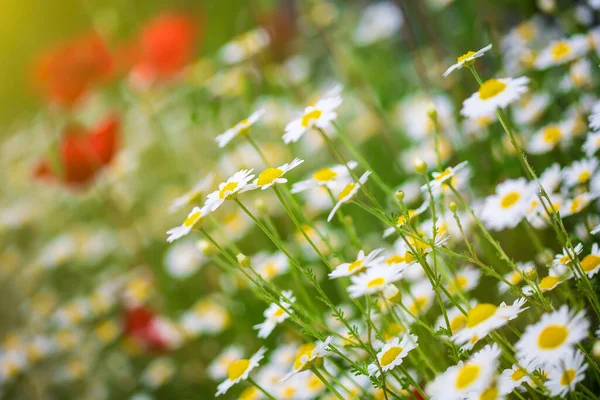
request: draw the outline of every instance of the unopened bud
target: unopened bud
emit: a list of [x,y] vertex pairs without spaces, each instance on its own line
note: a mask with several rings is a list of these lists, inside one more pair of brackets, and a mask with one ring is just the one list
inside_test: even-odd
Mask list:
[[456,213],[457,211],[457,204],[453,201],[451,201],[448,205],[449,208],[451,212]]
[[594,357],[598,360],[600,360],[600,340],[596,340],[592,348],[592,353]]
[[403,190],[397,190],[395,193],[395,198],[400,202],[404,200],[405,194]]
[[429,118],[433,121],[435,122],[437,119],[437,111],[435,107],[435,104],[431,103],[430,103],[428,107],[427,113]]
[[528,279],[533,280],[537,278],[537,270],[533,267],[527,267],[524,272],[525,275]]
[[238,253],[236,257],[238,262],[240,266],[245,267],[250,267],[251,263],[250,258],[245,255],[241,253]]
[[255,203],[255,206],[259,213],[265,213],[267,212],[267,208],[265,203],[264,200],[260,199],[257,199]]
[[214,246],[209,242],[205,240],[199,240],[196,244],[198,249],[206,256],[210,256],[214,254]]
[[425,174],[427,171],[427,166],[426,162],[422,160],[423,159],[417,157],[414,161],[414,168],[417,173],[421,174]]

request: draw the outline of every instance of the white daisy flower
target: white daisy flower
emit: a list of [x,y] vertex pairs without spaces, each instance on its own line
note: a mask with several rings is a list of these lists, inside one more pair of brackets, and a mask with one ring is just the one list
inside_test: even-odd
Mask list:
[[167,272],[173,277],[179,279],[184,279],[194,274],[202,265],[206,261],[204,255],[196,243],[189,241],[184,241],[170,247],[165,255],[164,262]]
[[561,167],[559,163],[553,163],[550,167],[546,168],[539,178],[540,183],[547,193],[552,193],[558,189],[562,180],[562,176]]
[[347,183],[341,190],[337,195],[337,202],[330,213],[327,219],[327,222],[330,222],[336,212],[341,206],[343,204],[349,201],[356,195],[358,191],[367,181],[371,171],[367,171],[360,177],[358,182]]
[[592,157],[600,148],[600,132],[589,132],[586,137],[586,139],[582,147],[582,149],[585,153],[587,157]]
[[590,254],[584,257],[581,261],[581,266],[584,272],[591,278],[597,274],[600,270],[600,247],[596,242],[592,246]]
[[496,370],[501,352],[496,344],[490,346],[489,344],[466,361],[461,361],[456,365],[449,368],[435,379],[427,388],[427,392],[435,399],[444,400],[455,400],[462,399],[472,392],[481,392],[490,386],[494,379],[496,374]]
[[[466,326],[467,316],[462,313],[457,307],[446,308],[446,314],[448,318],[450,325],[451,334],[455,334],[461,330]],[[447,329],[445,317],[442,313],[437,319],[434,326],[436,330],[442,328]],[[471,301],[471,307],[475,307],[476,303],[475,301]],[[443,336],[447,338],[449,336],[445,335]]]
[[287,182],[287,179],[282,177],[288,172],[303,163],[305,161],[298,158],[295,158],[292,162],[284,164],[278,167],[270,167],[266,169],[259,174],[258,178],[244,188],[241,192],[252,190],[259,188],[265,190],[277,184],[282,184]]
[[421,187],[421,191],[428,192],[429,190],[428,186],[430,186],[432,191],[439,190],[442,185],[449,180],[452,182],[452,178],[462,170],[467,167],[468,163],[469,162],[465,161],[460,163],[454,167],[447,167],[444,171],[440,172],[433,172],[432,175],[433,179],[430,181],[429,185],[426,184]]
[[571,188],[575,186],[588,183],[598,168],[598,159],[594,158],[587,159],[575,160],[571,165],[563,169],[563,181],[568,188]]
[[444,72],[443,76],[446,77],[455,70],[460,69],[466,64],[468,66],[473,61],[477,58],[481,57],[486,52],[492,48],[492,44],[489,45],[477,51],[478,52],[469,51],[463,55],[457,58],[457,63],[451,66]]
[[542,316],[539,322],[528,326],[515,346],[518,358],[522,359],[526,362],[535,361],[537,365],[549,365],[556,364],[558,360],[563,360],[568,356],[574,345],[587,337],[589,326],[589,322],[585,317],[585,311],[573,312],[569,310],[568,306],[563,305],[560,309],[551,313],[547,313]]
[[259,109],[253,113],[246,119],[239,122],[234,126],[223,133],[219,135],[214,139],[218,142],[218,147],[222,148],[226,146],[230,141],[239,136],[243,134],[247,133],[251,126],[255,124],[262,117],[264,113],[264,109]]
[[318,341],[315,343],[308,343],[301,346],[297,352],[292,371],[284,376],[279,382],[280,384],[285,382],[295,375],[310,368],[317,359],[324,357],[328,350],[328,348],[334,338],[330,335],[324,342]]
[[201,208],[195,206],[180,226],[171,229],[166,232],[169,235],[167,239],[169,243],[189,234],[196,224],[197,225],[209,212],[209,208],[205,206]]
[[218,208],[227,200],[232,198],[237,193],[246,187],[255,175],[252,173],[252,169],[244,169],[237,172],[225,182],[220,183],[218,189],[208,195],[205,205],[211,212],[215,211]]
[[374,362],[368,366],[368,373],[372,376],[379,376],[382,370],[384,372],[389,371],[402,364],[403,360],[411,350],[415,349],[418,345],[418,337],[415,335],[406,333],[402,338],[397,337],[386,343],[378,353],[377,356],[378,363]]
[[189,205],[203,197],[205,193],[210,187],[214,179],[215,175],[214,173],[210,173],[194,185],[191,190],[187,192],[181,196],[173,200],[169,208],[169,213],[173,213],[175,212],[184,206]]
[[569,38],[556,41],[551,44],[539,53],[535,62],[535,67],[538,69],[544,69],[571,61],[584,55],[589,49],[589,43],[587,39],[584,35],[576,35]]
[[576,214],[580,212],[587,207],[596,196],[594,196],[589,193],[581,193],[573,198],[566,201],[560,209],[561,217],[567,217]]
[[493,78],[486,81],[480,86],[479,90],[464,101],[461,115],[470,118],[475,118],[493,113],[499,108],[504,108],[519,99],[520,96],[528,90],[527,85],[530,80],[526,77],[521,77],[517,78],[501,78],[497,79]]
[[572,125],[569,121],[564,121],[559,123],[555,123],[547,125],[536,132],[528,143],[527,148],[528,152],[535,154],[541,154],[546,153],[558,147],[559,145],[568,143],[572,138]]
[[364,251],[360,250],[355,261],[348,263],[343,263],[337,266],[335,270],[327,275],[332,279],[353,275],[366,269],[381,263],[383,261],[383,257],[378,257],[384,250],[383,248],[379,248],[372,251],[366,256]]
[[374,3],[362,10],[359,22],[353,33],[353,40],[359,46],[366,46],[387,38],[391,37],[400,30],[404,19],[400,9],[391,1],[381,1],[383,2]]
[[262,347],[249,359],[240,359],[230,364],[227,371],[228,375],[227,379],[218,385],[215,397],[217,397],[227,392],[232,386],[241,381],[247,379],[252,370],[259,366],[259,362],[264,358],[264,353],[266,352],[266,348]]
[[354,298],[383,291],[386,286],[401,279],[402,275],[401,269],[397,267],[391,267],[383,265],[370,268],[364,273],[351,277],[352,284],[347,289],[351,297]]
[[[512,271],[504,275],[504,279],[513,285],[518,285],[524,281],[523,275],[529,270],[535,270],[535,264],[532,262],[527,262],[525,263],[517,263],[517,267],[518,271]],[[503,281],[498,281],[498,291],[501,293],[505,293],[509,289],[509,285]]]
[[397,232],[396,229],[401,227],[409,221],[418,216],[428,209],[430,202],[426,200],[416,209],[410,209],[405,213],[409,215],[408,216],[404,214],[399,215],[396,221],[396,227],[390,227],[385,229],[383,233],[383,238],[386,238],[391,235]]
[[567,248],[563,248],[561,253],[557,254],[554,258],[553,263],[553,267],[557,269],[562,276],[562,271],[568,269],[573,260],[577,259],[579,254],[583,251],[583,245],[580,243],[578,243],[573,250]]
[[[414,284],[410,287],[408,295],[404,296],[402,300],[403,305],[408,309],[411,314],[418,316],[426,313],[433,304],[433,300],[435,295],[430,282],[427,278],[422,280]],[[415,268],[422,270],[421,264],[415,263]]]
[[550,103],[551,97],[548,93],[542,92],[538,92],[525,97],[518,104],[518,106],[513,107],[513,113],[515,121],[519,125],[536,123],[539,120]]
[[565,398],[569,392],[571,392],[575,390],[577,384],[585,379],[585,372],[588,366],[585,362],[583,353],[578,350],[573,350],[559,361],[549,365],[548,370],[548,379],[545,383],[545,385],[550,391],[550,396],[558,396]]
[[331,190],[337,190],[348,182],[351,178],[349,170],[355,169],[359,164],[355,161],[350,161],[345,165],[336,165],[332,167],[326,167],[318,170],[312,175],[310,179],[305,180],[294,183],[291,190],[291,193],[297,193],[318,187],[326,187]]
[[263,314],[266,319],[263,323],[257,324],[252,328],[258,330],[258,338],[267,338],[274,329],[277,324],[281,323],[287,319],[292,311],[291,305],[297,300],[293,295],[292,291],[283,291],[280,300],[281,307],[275,303],[271,303],[267,309],[265,310]]
[[453,335],[452,341],[460,345],[466,344],[466,348],[472,348],[474,344],[486,336],[494,330],[505,325],[510,321],[514,319],[522,312],[528,308],[524,306],[526,300],[523,298],[518,299],[510,306],[503,302],[498,306],[487,303],[481,303],[470,309],[467,316],[467,320],[465,328]]
[[532,186],[523,178],[512,180],[506,180],[497,186],[495,194],[487,197],[480,216],[482,220],[489,229],[496,230],[501,230],[507,228],[512,228],[519,224],[524,217],[527,210],[530,205],[530,201],[534,194]]
[[324,98],[316,102],[316,104],[306,107],[301,118],[295,120],[287,124],[285,128],[285,133],[282,138],[285,144],[296,142],[310,129],[315,128],[326,130],[330,127],[332,123],[337,117],[336,109],[341,105],[342,101],[341,96],[337,95],[336,96]]
[[252,266],[261,277],[267,280],[271,280],[278,276],[287,272],[289,268],[289,259],[281,252],[276,252],[270,255],[263,253],[259,253],[252,257]]
[[243,350],[240,346],[236,345],[231,345],[224,349],[210,364],[208,368],[208,375],[214,380],[221,379],[227,376],[227,370],[230,365],[243,357]]
[[454,277],[448,286],[449,293],[453,294],[459,292],[466,293],[474,289],[478,285],[481,274],[480,270],[474,268],[470,266],[466,266],[457,271]]
[[515,364],[509,369],[505,369],[500,376],[498,380],[498,386],[500,393],[505,395],[512,393],[515,389],[520,388],[524,383],[533,384],[533,380],[529,376],[537,368],[531,363],[521,363]]

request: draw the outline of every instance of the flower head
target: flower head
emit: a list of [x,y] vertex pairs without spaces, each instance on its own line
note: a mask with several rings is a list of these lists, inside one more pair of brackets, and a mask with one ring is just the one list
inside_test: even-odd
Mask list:
[[244,169],[237,172],[225,182],[219,184],[218,190],[213,192],[208,195],[205,205],[211,212],[214,211],[222,205],[225,201],[234,197],[239,192],[247,186],[249,182],[256,175],[252,174],[253,170]]
[[259,109],[253,113],[246,119],[239,122],[234,126],[223,133],[219,135],[215,138],[220,148],[224,147],[232,140],[238,136],[246,133],[250,128],[253,125],[261,118],[264,113],[264,109]]
[[315,128],[324,130],[329,128],[331,124],[337,117],[336,109],[342,104],[342,98],[338,95],[324,98],[318,101],[313,105],[306,107],[301,118],[295,120],[287,124],[285,128],[285,134],[282,136],[284,143],[288,144],[293,142],[297,142],[308,130]]
[[172,242],[190,233],[193,228],[197,224],[211,211],[205,206],[201,208],[195,206],[180,226],[171,229],[167,231],[168,236],[167,241]]
[[259,362],[264,358],[264,353],[266,352],[266,348],[262,347],[249,359],[241,359],[234,362],[229,365],[227,371],[228,378],[218,385],[215,397],[219,396],[227,392],[232,386],[241,381],[247,379],[252,370],[259,366]]
[[460,69],[464,66],[468,66],[472,64],[476,58],[483,56],[485,52],[486,52],[492,48],[492,44],[489,45],[477,51],[478,52],[469,51],[463,55],[457,58],[457,63],[451,66],[444,72],[443,76],[446,77],[455,70]]
[[341,205],[351,200],[356,194],[362,185],[364,185],[368,179],[368,178],[372,171],[367,171],[359,178],[358,182],[352,182],[348,183],[341,189],[337,195],[337,202],[327,218],[327,220],[329,223]]
[[501,78],[497,79],[493,78],[486,81],[480,86],[479,90],[464,101],[461,114],[468,118],[475,118],[493,113],[499,108],[504,108],[519,99],[521,95],[527,91],[527,85],[530,80],[526,77],[521,77],[517,78]]

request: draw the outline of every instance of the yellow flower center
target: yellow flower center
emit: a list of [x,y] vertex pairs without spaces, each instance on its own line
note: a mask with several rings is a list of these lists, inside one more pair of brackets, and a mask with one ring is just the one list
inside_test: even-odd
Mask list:
[[510,282],[514,285],[515,285],[521,282],[523,278],[520,272],[513,272],[510,278]]
[[560,280],[558,277],[554,276],[546,276],[541,280],[539,285],[541,290],[545,291],[553,289],[559,282]]
[[283,395],[285,399],[286,398],[291,399],[294,395],[296,391],[296,388],[292,386],[290,386],[283,391]]
[[435,177],[436,182],[437,181],[441,181],[448,177],[452,172],[453,171],[449,168],[447,168],[441,173]]
[[476,53],[472,51],[469,51],[463,55],[458,57],[457,60],[458,63],[462,62],[473,56]]
[[552,46],[551,52],[552,56],[555,61],[559,61],[567,57],[571,51],[570,45],[566,42],[564,41],[560,41],[558,42]]
[[578,181],[579,183],[583,183],[587,182],[590,178],[591,174],[589,171],[582,171],[578,176]]
[[576,373],[574,369],[567,369],[562,375],[560,380],[560,384],[563,386],[568,386],[572,382],[575,377]]
[[324,385],[318,377],[314,375],[312,375],[308,382],[308,387],[314,390],[316,390],[323,387]]
[[234,381],[239,378],[245,373],[248,368],[250,364],[250,360],[246,359],[241,359],[243,360],[238,360],[232,363],[228,368],[228,376],[230,381]]
[[480,368],[478,365],[470,364],[465,364],[458,373],[455,384],[457,389],[461,390],[466,388],[470,386],[477,378],[480,374]]
[[553,145],[557,143],[562,137],[562,133],[561,128],[555,125],[552,125],[547,127],[543,130],[543,138],[544,142],[549,143]]
[[369,288],[373,288],[381,286],[385,283],[385,279],[380,277],[378,277],[368,282],[367,287]]
[[470,328],[474,327],[487,320],[495,314],[497,309],[495,305],[487,303],[482,303],[477,305],[469,311],[467,318],[467,327]]
[[427,298],[423,296],[422,296],[415,298],[413,303],[410,307],[410,309],[411,313],[416,314],[420,313],[426,306],[428,302]]
[[462,314],[459,314],[450,321],[450,328],[453,334],[454,333],[455,333],[464,327],[467,321],[467,317]]
[[351,263],[350,264],[348,268],[348,272],[357,272],[363,269],[364,269],[363,264],[363,259],[359,260],[357,260]]
[[395,254],[385,260],[385,263],[389,265],[401,263],[405,261],[404,257],[398,254]]
[[541,349],[548,350],[552,350],[557,348],[563,344],[566,340],[568,336],[568,331],[566,327],[561,325],[549,325],[542,330],[538,337],[538,345]]
[[517,26],[516,29],[517,34],[524,40],[528,41],[532,40],[535,36],[535,26],[530,22],[524,22]]
[[190,215],[184,220],[183,225],[186,227],[191,227],[195,225],[200,219],[202,216],[202,212],[199,210],[194,212]]
[[384,367],[390,364],[394,361],[395,361],[399,354],[401,353],[403,349],[402,348],[398,346],[399,347],[392,347],[384,353],[380,360],[380,363],[382,367]]
[[457,291],[462,291],[466,288],[468,283],[468,279],[466,277],[462,276],[458,276],[453,282],[454,289]]
[[301,120],[301,124],[304,128],[308,127],[312,120],[316,120],[320,118],[322,114],[322,111],[318,109],[315,109],[303,115],[302,119]]
[[283,175],[283,171],[281,169],[277,168],[268,168],[262,172],[259,176],[257,182],[258,185],[261,186],[273,183],[274,180],[281,177]]
[[283,316],[285,311],[281,308],[279,308],[274,312],[273,317],[279,317]]
[[257,388],[253,386],[251,386],[247,388],[240,394],[239,400],[253,400],[258,398],[259,393]]
[[492,78],[483,83],[478,90],[479,96],[481,100],[486,100],[494,97],[502,92],[506,89],[507,85],[499,80]]
[[297,370],[303,367],[306,361],[310,359],[315,348],[316,347],[314,343],[308,343],[301,346],[298,351],[296,357],[294,365],[294,369]]
[[498,397],[498,391],[496,387],[489,387],[482,392],[479,398],[479,400],[496,400]]
[[490,117],[485,116],[481,116],[476,119],[477,124],[481,127],[485,127],[489,125],[492,121]]
[[523,369],[519,368],[518,367],[511,375],[511,379],[516,382],[517,381],[521,380],[522,378],[526,376],[526,372]]
[[333,179],[337,176],[336,172],[335,172],[329,168],[322,168],[314,173],[313,175],[313,179],[323,182],[329,181]]
[[586,272],[589,272],[595,270],[600,264],[600,257],[592,254],[586,256],[581,262],[582,269]]
[[228,194],[228,192],[234,191],[237,188],[238,184],[237,182],[229,182],[221,189],[219,193],[219,197],[220,199],[224,199]]
[[574,213],[579,211],[581,209],[582,203],[581,199],[579,198],[574,198],[570,206],[570,211]]
[[521,197],[521,194],[518,192],[510,192],[502,197],[501,202],[501,207],[505,209],[507,209],[511,207],[517,203]]
[[338,195],[338,201],[340,201],[346,197],[350,195],[351,191],[356,187],[356,184],[354,183],[348,183]]
[[264,272],[267,277],[267,278],[271,278],[275,276],[277,274],[278,270],[274,262],[268,262],[264,268]]

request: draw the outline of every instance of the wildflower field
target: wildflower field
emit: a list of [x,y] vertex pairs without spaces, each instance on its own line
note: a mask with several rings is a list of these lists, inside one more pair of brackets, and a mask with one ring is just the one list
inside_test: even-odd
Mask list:
[[600,0],[360,0],[249,0],[245,2],[147,2],[144,17],[134,22],[107,6],[101,13],[89,1],[86,10],[94,15],[88,27],[49,43],[31,57],[26,75],[39,106],[5,124],[0,139],[0,399],[277,399],[409,400],[600,399],[600,159]]

